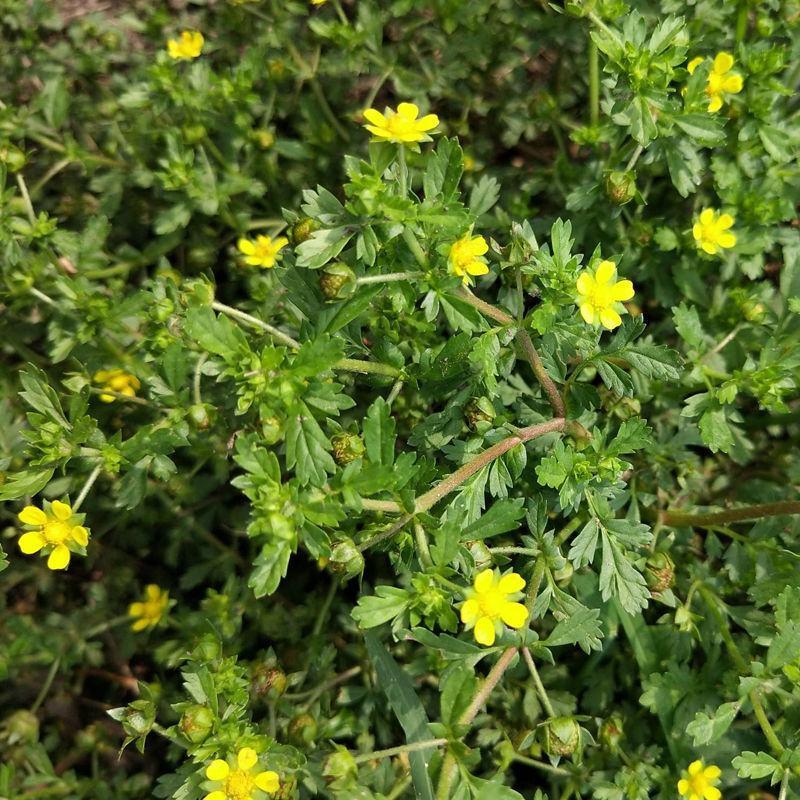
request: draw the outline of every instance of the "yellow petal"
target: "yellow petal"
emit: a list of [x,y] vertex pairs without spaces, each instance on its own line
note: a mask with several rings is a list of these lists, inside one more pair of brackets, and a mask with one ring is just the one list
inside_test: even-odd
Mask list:
[[584,320],[587,324],[594,325],[596,321],[596,316],[594,308],[591,304],[587,303],[582,303],[579,307],[580,313]]
[[720,95],[715,95],[709,100],[708,111],[711,113],[716,113],[721,109],[723,104],[722,99]]
[[493,621],[488,617],[483,616],[478,620],[474,629],[474,635],[477,642],[482,645],[487,646],[491,646],[494,644],[496,635]]
[[246,747],[241,749],[240,749],[237,755],[237,764],[240,769],[246,771],[251,769],[256,764],[258,757],[255,751],[252,748]]
[[89,533],[87,528],[83,526],[75,526],[70,530],[71,539],[84,548],[88,543]]
[[439,123],[439,119],[437,115],[433,114],[428,114],[416,121],[416,126],[418,130],[426,132],[437,127]]
[[469,252],[475,256],[483,256],[488,250],[488,244],[483,236],[477,236],[469,240]]
[[720,800],[722,796],[721,792],[718,788],[711,786],[707,786],[703,792],[703,800]]
[[363,117],[369,122],[376,126],[382,127],[386,125],[386,119],[384,115],[375,109],[371,108],[363,111]]
[[614,276],[616,271],[616,266],[613,262],[606,260],[602,260],[595,273],[595,281],[599,284],[604,285],[610,283]]
[[154,601],[159,599],[161,594],[161,590],[159,586],[154,584],[150,584],[145,587],[144,593],[147,600]]
[[612,287],[611,296],[614,301],[626,301],[631,299],[635,294],[633,285],[630,280],[623,280],[618,282]]
[[394,134],[384,127],[380,127],[372,125],[365,125],[364,128],[375,136],[381,138],[390,138],[394,136]]
[[527,609],[522,603],[511,602],[503,605],[501,612],[501,618],[505,624],[512,628],[518,629],[524,626],[528,616]]
[[140,632],[144,630],[150,626],[150,621],[147,617],[143,617],[138,619],[132,623],[131,628],[134,632]]
[[463,624],[470,625],[475,623],[480,613],[480,606],[477,600],[473,598],[470,598],[463,603],[460,610],[460,617]]
[[70,559],[70,551],[65,545],[61,544],[55,547],[48,558],[47,565],[50,570],[59,570],[64,569],[68,566]]
[[204,800],[227,800],[227,795],[224,791],[216,790],[211,792],[204,797]]
[[42,510],[34,506],[26,506],[18,515],[18,519],[25,524],[32,525],[44,525],[47,521],[47,516]]
[[613,308],[604,308],[600,313],[600,321],[604,328],[608,330],[613,330],[621,324],[621,317]]
[[284,237],[280,237],[274,241],[273,246],[276,254],[288,244],[288,239]]
[[734,223],[734,218],[730,214],[724,213],[719,216],[717,220],[717,224],[718,228],[722,230],[726,230],[730,228]]
[[474,581],[474,588],[479,593],[483,593],[491,589],[495,579],[494,573],[492,569],[485,569],[477,575]]
[[254,779],[255,785],[261,790],[268,793],[276,793],[280,787],[279,776],[275,771],[264,771],[257,774]]
[[737,239],[735,235],[731,233],[721,233],[717,238],[718,243],[721,247],[726,248],[731,248],[735,246]]
[[141,602],[133,602],[128,607],[128,615],[134,617],[141,617],[144,613],[144,604]]
[[713,255],[717,253],[719,249],[716,243],[705,240],[702,240],[700,244],[702,250],[708,254]]
[[718,766],[714,765],[708,765],[703,771],[704,777],[710,781],[714,781],[720,778],[721,774],[721,770]]
[[741,75],[733,74],[728,76],[724,79],[721,87],[723,91],[731,94],[735,94],[741,92],[743,87],[743,79]]
[[255,244],[251,241],[244,238],[240,238],[237,243],[237,247],[242,254],[247,255],[252,255],[255,251]]
[[594,278],[589,272],[585,271],[580,274],[576,282],[576,288],[579,294],[585,296],[591,293],[594,283]]
[[687,71],[691,74],[693,74],[697,67],[704,61],[704,57],[698,56],[691,60],[687,65]]
[[60,521],[67,521],[72,515],[72,511],[71,506],[66,503],[56,500],[51,503],[51,510],[54,516]]
[[699,760],[694,760],[696,761],[691,762],[687,769],[688,774],[693,777],[702,771],[703,767],[703,763]]
[[701,213],[699,219],[700,223],[704,225],[709,225],[714,223],[716,215],[714,209],[704,209]]
[[222,759],[216,759],[210,763],[206,769],[206,777],[210,780],[216,781],[219,780],[224,780],[228,775],[230,771],[230,767],[226,761]]
[[718,53],[714,60],[713,67],[713,71],[719,74],[728,72],[732,67],[734,63],[734,59],[731,54],[723,51],[723,52]]
[[403,102],[398,105],[397,110],[397,114],[402,117],[409,120],[416,120],[419,113],[419,107],[412,103]]
[[519,574],[512,572],[501,577],[498,587],[500,591],[506,594],[512,594],[520,591],[525,588],[526,582]]
[[696,241],[700,241],[702,237],[702,233],[703,229],[701,223],[694,223],[692,230],[693,236]]
[[489,271],[488,265],[481,261],[476,260],[468,263],[466,267],[466,272],[470,275],[478,276],[487,274]]
[[46,543],[46,539],[42,533],[38,531],[32,531],[23,534],[18,541],[18,546],[23,553],[28,555],[33,554],[41,550]]
[[684,779],[679,779],[677,786],[679,794],[684,795],[688,793],[690,785],[688,780]]

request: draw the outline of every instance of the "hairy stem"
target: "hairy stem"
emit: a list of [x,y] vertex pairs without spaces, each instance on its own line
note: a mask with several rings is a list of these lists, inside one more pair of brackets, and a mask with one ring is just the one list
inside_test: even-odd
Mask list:
[[415,742],[407,744],[355,756],[354,763],[363,763],[368,761],[391,757],[397,755],[425,750],[430,748],[439,747],[447,743],[447,739],[441,738]]
[[660,513],[660,523],[674,527],[689,527],[694,526],[703,527],[775,516],[800,514],[800,501],[780,501],[771,503],[758,504],[716,512],[699,512],[695,513],[676,510],[667,510]]
[[599,123],[599,55],[598,47],[589,35],[588,52],[589,86],[589,99],[590,121],[591,126],[597,126]]
[[82,488],[72,507],[73,514],[77,512],[91,489],[97,478],[102,470],[102,464],[98,464],[90,474],[87,479]]
[[534,684],[540,699],[549,717],[556,717],[555,712],[540,677],[528,647],[522,647],[523,656],[533,679]]

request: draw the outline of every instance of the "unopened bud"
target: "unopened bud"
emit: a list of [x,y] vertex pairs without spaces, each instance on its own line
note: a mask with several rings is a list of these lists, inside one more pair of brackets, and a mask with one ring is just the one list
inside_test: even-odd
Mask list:
[[652,593],[657,594],[665,591],[674,585],[674,562],[666,552],[655,552],[646,560],[646,582]]
[[328,564],[331,571],[347,580],[363,572],[365,562],[363,555],[358,549],[352,539],[347,538],[338,542],[333,546]]
[[328,265],[320,272],[318,280],[321,292],[327,300],[333,300],[345,298],[353,293],[356,287],[356,276],[352,269],[342,262],[336,262]]
[[617,205],[624,205],[634,198],[636,194],[636,185],[634,172],[629,171],[614,171],[607,173],[605,179],[605,190],[607,195],[612,202]]
[[214,720],[214,716],[211,710],[207,706],[199,704],[195,704],[185,710],[179,722],[179,727],[183,735],[193,744],[198,744],[204,741],[208,736],[213,728]]
[[465,405],[463,409],[464,416],[470,428],[475,429],[482,423],[491,423],[495,416],[494,406],[488,398],[482,397],[472,397]]
[[548,754],[554,756],[568,756],[575,752],[580,740],[580,728],[577,722],[571,717],[557,717],[549,720],[545,726],[545,749]]
[[251,688],[253,693],[256,698],[269,700],[275,700],[282,696],[285,691],[287,684],[287,678],[285,673],[277,666],[258,665],[253,671],[251,679]]
[[290,237],[292,245],[296,246],[308,240],[314,232],[319,228],[319,224],[314,220],[310,218],[304,218],[297,221],[290,229]]
[[363,457],[366,451],[364,444],[360,436],[350,433],[342,432],[333,436],[331,440],[333,456],[338,465],[343,466],[359,458]]
[[313,743],[317,736],[318,728],[316,720],[308,714],[300,714],[292,719],[288,726],[288,737],[291,743],[300,747],[307,746]]

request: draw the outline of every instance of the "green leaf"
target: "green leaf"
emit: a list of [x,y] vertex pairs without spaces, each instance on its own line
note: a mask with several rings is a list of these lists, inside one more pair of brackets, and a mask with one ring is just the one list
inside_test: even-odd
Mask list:
[[364,441],[368,458],[373,464],[390,466],[394,463],[396,435],[395,434],[396,424],[391,414],[391,408],[383,397],[377,397],[369,407],[363,423]]
[[646,608],[650,595],[644,577],[632,564],[623,550],[607,530],[601,529],[602,543],[602,556],[599,586],[603,600],[609,600],[612,596],[617,598],[625,610],[632,615]]
[[250,349],[245,335],[239,327],[227,317],[223,315],[217,315],[208,307],[190,309],[187,314],[184,325],[184,331],[206,351],[220,357],[226,361],[233,361],[241,352]]
[[716,741],[727,731],[740,709],[740,703],[730,702],[722,705],[710,715],[704,712],[697,712],[693,721],[688,724],[686,730],[693,738],[693,746],[697,747],[707,745]]
[[29,364],[27,369],[19,375],[24,390],[19,393],[29,406],[42,414],[50,420],[66,430],[71,430],[72,427],[66,418],[59,398],[57,393],[49,384],[46,374],[38,368]]
[[248,586],[254,590],[255,596],[259,598],[275,592],[286,573],[291,554],[290,541],[276,538],[262,546],[261,551],[254,561],[253,569],[248,580]]
[[720,452],[729,453],[733,447],[735,441],[733,433],[727,419],[726,410],[721,407],[709,407],[701,416],[698,424],[702,440],[713,452]]
[[384,585],[376,587],[374,596],[364,595],[359,598],[356,606],[350,613],[362,629],[367,629],[379,626],[403,613],[406,609],[410,601],[410,595],[406,590],[391,586]]
[[518,529],[520,520],[525,516],[524,498],[497,500],[490,509],[477,520],[461,530],[461,541],[480,540]]
[[593,517],[583,528],[573,541],[567,557],[572,563],[576,570],[586,566],[592,562],[594,558],[598,542],[599,532],[599,527],[597,519]]
[[624,421],[606,449],[607,455],[618,455],[631,453],[653,444],[653,440],[651,432],[645,421],[637,417]]
[[800,651],[800,622],[787,621],[771,643],[767,652],[767,668],[774,671],[796,660]]
[[311,483],[319,487],[325,482],[326,474],[335,472],[336,466],[329,452],[331,446],[329,441],[306,405],[300,401],[294,409],[288,420],[286,436],[286,464],[289,469],[294,469],[301,487]]
[[435,151],[431,152],[428,158],[426,171],[423,176],[423,189],[426,199],[433,201],[449,202],[455,194],[463,172],[463,155],[460,145],[456,139],[441,138]]
[[687,305],[684,301],[679,305],[672,308],[673,317],[673,321],[679,335],[691,348],[698,349],[702,345],[705,340],[705,334],[696,307]]
[[600,614],[599,610],[581,607],[567,619],[558,623],[547,638],[540,643],[545,646],[553,647],[571,644],[578,644],[584,652],[588,653],[592,650],[599,650],[601,646],[600,641],[602,637],[602,625],[599,619]]
[[334,228],[322,229],[313,232],[310,238],[299,245],[295,249],[297,265],[311,269],[319,269],[337,256],[343,250],[354,234],[352,229],[345,227],[338,227]]
[[770,776],[770,783],[774,785],[781,779],[784,769],[780,762],[772,756],[762,751],[755,753],[751,751],[746,751],[732,760],[732,764],[738,771],[740,777],[759,780]]
[[469,207],[470,213],[477,218],[486,213],[495,205],[499,197],[500,191],[500,183],[493,177],[484,175],[472,189],[470,194]]
[[0,486],[0,501],[16,500],[22,497],[32,496],[38,493],[48,484],[54,473],[54,468],[38,468],[25,470],[12,475]]
[[[406,672],[400,668],[374,634],[368,633],[364,637],[368,652],[376,670],[378,681],[406,735],[406,742],[410,744],[430,738],[427,715]],[[433,789],[428,771],[428,763],[433,753],[433,749],[408,753],[412,777],[417,800],[434,800]]]
[[476,684],[476,678],[473,669],[462,664],[449,671],[440,684],[440,698],[441,720],[443,724],[450,726],[455,725],[468,707],[475,692]]
[[721,143],[725,138],[723,119],[719,116],[706,113],[691,113],[673,117],[675,123],[692,138],[704,145],[712,146]]

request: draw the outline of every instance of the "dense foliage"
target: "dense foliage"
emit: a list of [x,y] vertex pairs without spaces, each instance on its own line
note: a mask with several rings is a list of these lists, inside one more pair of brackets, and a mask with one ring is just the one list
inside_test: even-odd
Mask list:
[[800,791],[800,221],[798,0],[571,0],[565,4],[517,0],[133,0],[0,0],[2,100],[0,104],[0,514],[0,798],[437,800],[789,798]]

